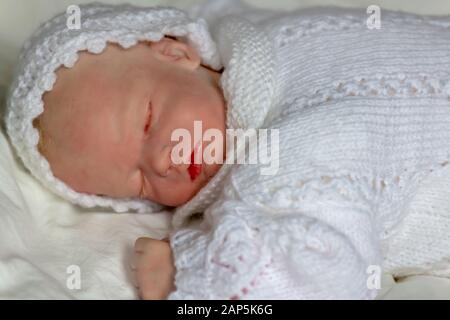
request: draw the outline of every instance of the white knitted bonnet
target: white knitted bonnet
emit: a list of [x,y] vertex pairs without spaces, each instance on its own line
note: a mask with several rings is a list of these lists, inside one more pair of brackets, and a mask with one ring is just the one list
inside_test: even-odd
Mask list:
[[124,49],[134,45],[139,41],[158,41],[165,35],[173,36],[180,40],[186,42],[196,49],[202,59],[202,63],[218,70],[222,67],[216,46],[211,37],[204,19],[193,20],[182,10],[161,6],[146,8],[129,5],[105,5],[96,3],[80,6],[80,29],[68,29],[67,24],[68,15],[61,13],[39,27],[29,40],[24,44],[9,93],[5,117],[6,128],[12,144],[27,169],[46,187],[65,199],[84,207],[109,207],[118,212],[133,210],[140,212],[156,212],[164,207],[153,202],[137,198],[115,198],[79,193],[54,176],[47,161],[38,150],[39,133],[33,126],[32,121],[43,112],[42,94],[51,90],[56,80],[55,70],[62,65],[72,68],[78,59],[78,51],[85,50],[97,54],[103,51],[107,42],[119,43]]

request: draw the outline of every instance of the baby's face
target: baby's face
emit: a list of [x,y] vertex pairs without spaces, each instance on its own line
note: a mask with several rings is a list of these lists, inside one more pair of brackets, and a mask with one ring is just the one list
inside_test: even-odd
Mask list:
[[[164,38],[156,43],[142,42],[128,49],[111,44],[99,55],[82,52],[75,66],[69,69],[62,67],[57,72],[57,80],[52,90],[44,94],[44,112],[41,116],[41,125],[50,139],[45,156],[50,163],[53,174],[79,192],[117,197],[143,197],[168,206],[177,206],[186,202],[196,194],[220,168],[220,164],[206,164],[203,160],[201,173],[192,181],[188,170],[189,164],[174,164],[171,155],[172,148],[180,141],[171,141],[172,131],[183,127],[191,133],[191,145],[194,149],[194,120],[202,120],[202,131],[212,128],[220,130],[225,138],[225,102],[219,84],[220,74],[201,65],[199,57],[193,48],[173,39]],[[226,148],[224,141],[220,151],[222,159]],[[203,142],[203,150],[211,142]]]

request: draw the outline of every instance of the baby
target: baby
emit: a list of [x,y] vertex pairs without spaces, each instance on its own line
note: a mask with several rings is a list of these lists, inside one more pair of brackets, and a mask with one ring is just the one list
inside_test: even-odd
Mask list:
[[[11,141],[30,172],[52,191],[82,206],[109,206],[119,212],[136,209],[141,212],[156,211],[163,207],[174,211],[172,233],[164,240],[140,238],[136,241],[134,265],[140,296],[145,299],[331,299],[374,299],[380,286],[367,280],[369,276],[380,275],[381,270],[400,276],[425,273],[450,276],[450,213],[449,191],[444,189],[429,195],[422,186],[450,184],[448,165],[450,153],[450,64],[448,30],[450,20],[385,11],[382,30],[367,28],[365,10],[314,9],[288,13],[245,10],[229,15],[205,7],[197,21],[178,9],[158,7],[109,6],[99,4],[82,6],[83,21],[79,30],[67,30],[63,14],[46,23],[26,44],[8,102],[7,127]],[[261,174],[262,160],[255,164],[224,162],[246,153],[253,145],[263,146],[252,128],[278,131],[279,139],[267,143],[270,154],[279,154],[279,170],[269,175]],[[174,131],[187,133],[189,147],[175,160],[181,139],[174,139]],[[248,138],[247,148],[234,147],[228,129],[236,129],[236,138]],[[196,134],[195,121],[202,123],[202,131],[215,130],[223,140]],[[203,161],[212,144],[217,162]],[[200,224],[188,224],[198,214],[204,214]]]
[[[183,128],[194,134],[193,120],[202,121],[203,129],[214,128],[225,131],[225,103],[219,85],[220,73],[202,65],[198,54],[192,47],[175,39],[165,37],[159,41],[150,43],[141,42],[126,50],[110,43],[100,55],[83,52],[72,69],[62,68],[57,71],[57,80],[52,90],[44,94],[43,98],[45,111],[35,120],[41,135],[39,149],[49,162],[54,175],[81,193],[101,194],[113,197],[141,197],[168,206],[178,206],[190,200],[209,180],[218,170],[221,163],[207,164],[203,162],[195,176],[189,160],[179,164],[173,164],[171,152],[178,141],[171,141],[171,133],[176,129]],[[173,281],[173,264],[170,259],[169,243],[143,238],[136,242],[136,263],[138,284],[142,298],[166,298]]]

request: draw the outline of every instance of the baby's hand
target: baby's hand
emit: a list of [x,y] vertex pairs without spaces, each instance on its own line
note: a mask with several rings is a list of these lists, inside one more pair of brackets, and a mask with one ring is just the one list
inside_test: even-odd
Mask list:
[[168,241],[151,239],[149,238],[142,237],[136,240],[134,250],[134,260],[135,274],[139,291],[140,297],[145,300],[166,299],[170,292],[174,290],[174,281],[175,269],[170,245]]

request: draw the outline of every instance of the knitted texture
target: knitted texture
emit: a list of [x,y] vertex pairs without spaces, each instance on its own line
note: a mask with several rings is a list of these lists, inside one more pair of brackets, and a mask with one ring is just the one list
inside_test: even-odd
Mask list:
[[196,49],[201,57],[202,63],[216,69],[222,68],[215,44],[211,39],[204,19],[193,20],[184,12],[175,8],[163,7],[144,8],[127,5],[115,6],[98,4],[80,5],[81,17],[81,29],[68,29],[66,25],[67,18],[65,14],[58,15],[42,25],[24,45],[10,90],[5,118],[7,131],[12,144],[26,167],[43,185],[62,197],[84,207],[109,207],[118,212],[133,210],[140,212],[160,211],[162,207],[156,203],[136,198],[122,199],[79,193],[53,175],[48,162],[37,150],[39,135],[31,121],[43,112],[42,93],[51,90],[56,80],[55,70],[62,65],[68,68],[73,67],[78,58],[77,52],[83,50],[98,54],[104,50],[107,42],[117,43],[126,49],[140,41],[158,41],[165,35],[175,36],[181,41],[185,41]]
[[[177,271],[175,279],[176,290],[170,294],[169,299],[201,298],[212,299],[247,299],[374,298],[378,290],[367,287],[368,271],[374,265],[399,276],[423,273],[450,276],[450,202],[449,198],[450,114],[450,37],[450,18],[437,18],[383,11],[381,30],[366,28],[366,10],[320,10],[314,9],[279,15],[236,14],[223,17],[212,31],[225,65],[222,86],[229,105],[230,127],[279,129],[279,171],[274,175],[260,175],[263,164],[224,165],[210,183],[189,202],[176,210],[173,222],[175,228],[170,237]],[[188,224],[189,216],[204,210],[204,219],[197,225]]]

